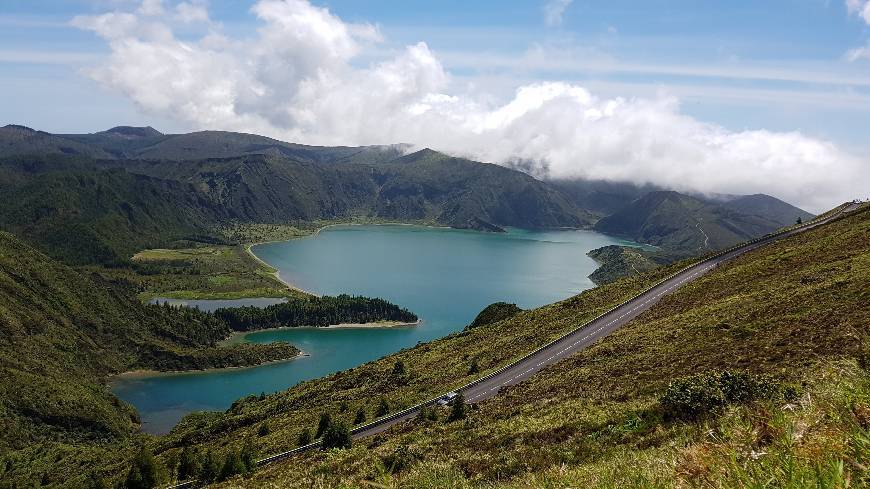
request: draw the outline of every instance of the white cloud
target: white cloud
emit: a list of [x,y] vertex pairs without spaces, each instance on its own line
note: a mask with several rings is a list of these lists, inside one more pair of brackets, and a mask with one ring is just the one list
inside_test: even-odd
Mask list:
[[309,144],[373,144],[406,142],[495,163],[522,161],[536,175],[557,178],[584,177],[650,183],[681,190],[729,193],[770,193],[816,211],[864,191],[870,175],[867,164],[828,142],[794,132],[780,133],[761,130],[734,132],[684,116],[676,99],[663,94],[640,98],[600,97],[583,87],[566,83],[535,82],[520,86],[507,102],[485,93],[458,91],[436,55],[423,42],[410,45],[388,59],[363,68],[357,64],[369,45],[382,37],[375,26],[347,24],[327,10],[301,0],[259,0],[251,10],[261,24],[255,36],[231,39],[214,26],[199,40],[185,43],[173,34],[174,15],[167,10],[162,16],[120,12],[75,18],[74,25],[96,32],[108,42],[112,54],[88,74],[104,85],[125,94],[149,113],[179,120],[190,127],[246,131]]
[[175,12],[176,19],[184,23],[206,22],[206,23],[210,21],[206,0],[193,0],[191,1],[184,1],[176,5]]
[[143,15],[150,16],[156,16],[163,15],[164,13],[163,5],[162,0],[143,0],[138,12]]
[[846,0],[846,6],[849,13],[856,15],[863,19],[866,24],[870,25],[870,0]]
[[574,0],[548,0],[544,6],[544,17],[545,23],[549,26],[557,26],[561,24],[563,20],[564,13],[573,1]]
[[870,42],[868,42],[867,45],[849,50],[846,54],[846,59],[853,62],[862,59],[870,59]]

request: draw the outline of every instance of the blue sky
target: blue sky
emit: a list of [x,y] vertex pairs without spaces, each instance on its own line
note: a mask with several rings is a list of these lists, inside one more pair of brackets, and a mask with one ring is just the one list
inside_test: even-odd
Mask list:
[[[515,83],[536,79],[588,82],[609,94],[640,94],[666,87],[681,95],[687,113],[734,129],[762,127],[777,130],[800,130],[855,146],[864,142],[870,126],[870,61],[847,62],[843,54],[870,39],[870,27],[847,13],[844,2],[819,0],[702,2],[696,1],[575,1],[566,8],[560,26],[546,26],[541,1],[417,1],[413,2],[336,0],[321,3],[346,21],[377,23],[389,44],[398,46],[423,40],[444,60],[446,69],[463,76],[485,75],[498,81],[497,93],[506,94]],[[180,125],[153,114],[141,114],[129,100],[103,89],[78,71],[106,50],[105,43],[90,33],[68,25],[75,15],[104,12],[125,2],[76,0],[5,0],[0,7],[0,101],[5,122],[20,122],[59,132],[99,130],[117,123],[151,124],[167,129],[185,129]],[[538,44],[575,48],[618,60],[619,67],[592,68],[579,60],[578,66],[526,68],[514,66],[483,66],[476,69],[473,64],[489,55],[512,57]],[[231,32],[246,33],[257,26],[249,10],[252,2],[211,0],[210,11]],[[808,82],[795,74],[809,77],[864,80],[865,84]],[[765,71],[780,72],[784,80],[763,79]],[[720,69],[716,75],[702,74],[710,66]]]
[[[377,34],[347,34],[353,46],[325,68],[335,76],[348,78],[342,87],[392,76],[371,68],[386,63],[403,74],[431,61],[438,65],[408,82],[418,91],[372,109],[367,99],[358,102],[366,111],[400,107],[432,115],[432,94],[450,98],[452,106],[437,113],[483,131],[480,121],[505,116],[521,87],[555,81],[588,90],[599,102],[582,102],[583,110],[602,110],[608,100],[670,100],[679,107],[658,108],[677,126],[690,117],[694,135],[706,124],[716,126],[701,137],[715,140],[720,129],[739,135],[748,131],[797,132],[814,142],[829,142],[850,156],[863,155],[870,146],[870,8],[864,20],[865,0],[693,1],[600,1],[578,0],[501,1],[413,1],[312,0],[310,7],[343,27],[365,25]],[[163,17],[145,17],[140,0],[4,0],[0,8],[0,123],[18,123],[54,132],[92,132],[120,124],[151,125],[166,132],[205,129],[247,130],[305,142],[354,144],[403,141],[438,146],[487,158],[558,158],[537,153],[481,154],[481,142],[430,141],[423,135],[439,130],[422,122],[418,132],[386,128],[378,134],[362,129],[374,123],[360,115],[355,127],[338,124],[334,109],[300,99],[302,74],[318,62],[279,45],[269,46],[260,31],[283,21],[252,11],[255,5],[281,3],[277,0],[187,0],[208,10],[209,22],[178,22],[170,17],[181,0],[163,0]],[[166,68],[169,78],[180,66],[144,68],[122,57],[132,55],[118,46],[142,40],[153,50],[139,52],[152,61],[195,45],[199,57],[228,56],[219,66],[245,70],[245,50],[276,49],[271,59],[257,61],[251,70],[260,71],[295,62],[294,78],[238,78],[229,89],[200,79],[171,80],[152,78],[142,84],[195,87],[192,92],[150,91],[136,84],[136,77]],[[228,97],[208,104],[228,103],[230,117],[220,118],[198,106],[190,110],[178,109],[198,92],[229,93]],[[137,15],[138,27],[119,35],[100,31],[94,20],[112,11]],[[166,27],[172,40],[150,38],[140,28],[146,21]],[[588,171],[583,176],[625,178],[625,169]],[[297,49],[333,49],[322,40],[310,45],[290,35]],[[225,43],[215,50],[206,37],[216,32]],[[409,47],[423,41],[426,52],[412,54]],[[242,91],[247,85],[262,85],[256,96]],[[291,0],[296,10],[310,6],[305,0]],[[204,78],[203,67],[185,75]],[[404,119],[385,126],[409,126]],[[287,102],[278,115],[271,108]],[[765,141],[765,149],[784,145]],[[269,100],[252,100],[267,92]]]

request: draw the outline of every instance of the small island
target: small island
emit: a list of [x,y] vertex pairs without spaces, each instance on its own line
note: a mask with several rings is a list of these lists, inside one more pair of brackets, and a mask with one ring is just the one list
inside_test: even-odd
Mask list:
[[325,327],[338,325],[393,324],[412,324],[418,321],[417,315],[406,309],[379,298],[372,298],[342,294],[337,296],[291,298],[285,302],[264,307],[249,306],[217,309],[214,314],[228,325],[233,331],[244,332],[267,329],[308,326]]

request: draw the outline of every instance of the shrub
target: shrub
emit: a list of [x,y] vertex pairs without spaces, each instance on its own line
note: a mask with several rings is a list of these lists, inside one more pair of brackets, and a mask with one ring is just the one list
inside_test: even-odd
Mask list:
[[473,358],[468,370],[468,374],[471,375],[479,373],[479,369],[478,360],[476,356],[475,358]]
[[392,373],[395,376],[403,376],[407,373],[406,372],[405,366],[402,360],[397,360],[394,365]]
[[203,460],[201,473],[199,479],[207,483],[215,481],[218,478],[222,464],[214,454],[212,450],[209,449],[206,453]]
[[366,420],[366,416],[365,409],[361,407],[357,412],[354,421],[354,425],[358,425],[364,423]]
[[447,419],[449,423],[450,422],[463,419],[466,417],[466,407],[464,397],[462,393],[459,393],[452,403],[450,413]]
[[297,439],[298,446],[304,446],[310,444],[312,441],[312,437],[309,428],[304,428],[300,433]]
[[159,474],[158,467],[153,455],[150,450],[143,448],[135,458],[126,478],[124,487],[131,489],[150,489],[156,487],[159,483]]
[[434,406],[422,406],[418,413],[418,419],[425,421],[436,421],[438,418],[438,412]]
[[219,475],[218,480],[225,480],[237,474],[245,473],[245,467],[239,455],[235,450],[231,450],[227,455],[225,459]]
[[375,412],[375,417],[378,418],[387,415],[390,411],[390,407],[388,402],[386,398],[381,397],[379,404]]
[[383,459],[384,466],[392,473],[398,473],[408,468],[422,458],[421,455],[413,451],[404,445],[397,448],[394,452]]
[[324,434],[322,443],[323,449],[330,449],[334,448],[347,449],[352,447],[352,440],[350,430],[346,424],[342,421],[335,421],[327,428]]
[[754,375],[742,372],[723,371],[699,374],[672,381],[668,386],[660,401],[666,415],[674,418],[695,419],[718,411],[729,404],[750,402],[760,400],[771,400],[796,397],[796,392],[793,387],[784,387],[772,377],[764,375]]
[[258,436],[261,437],[268,435],[270,433],[270,429],[269,424],[265,422],[259,427],[258,432]]
[[331,423],[331,417],[329,413],[322,413],[320,417],[317,430],[314,438],[318,438],[322,436]]

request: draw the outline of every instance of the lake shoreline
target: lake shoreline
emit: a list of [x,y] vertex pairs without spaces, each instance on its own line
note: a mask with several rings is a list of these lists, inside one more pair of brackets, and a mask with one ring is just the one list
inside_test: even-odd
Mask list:
[[264,366],[288,362],[311,355],[300,350],[298,354],[292,357],[264,362],[246,366],[217,367],[200,369],[161,371],[148,369],[139,369],[124,372],[110,376],[108,382],[110,385],[117,380],[135,380],[148,378],[172,376],[191,374],[191,375],[202,374],[224,371],[240,370],[258,368]]
[[415,322],[387,321],[381,321],[369,323],[344,323],[335,325],[323,326],[286,326],[274,328],[265,328],[247,331],[238,331],[231,333],[229,337],[219,343],[219,346],[227,346],[237,344],[243,342],[244,338],[251,334],[275,331],[307,329],[315,330],[354,329],[389,329],[420,326],[422,319]]

